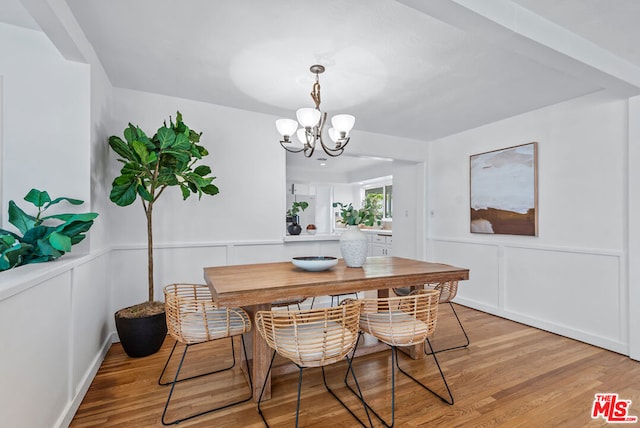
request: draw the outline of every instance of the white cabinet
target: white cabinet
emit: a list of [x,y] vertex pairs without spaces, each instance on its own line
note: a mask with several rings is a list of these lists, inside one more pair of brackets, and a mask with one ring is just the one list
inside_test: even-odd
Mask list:
[[392,236],[388,234],[377,233],[369,234],[369,256],[390,256],[392,253]]

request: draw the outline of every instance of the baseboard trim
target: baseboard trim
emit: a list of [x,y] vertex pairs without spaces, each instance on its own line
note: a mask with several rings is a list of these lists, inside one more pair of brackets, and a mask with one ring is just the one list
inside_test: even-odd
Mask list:
[[520,313],[510,311],[492,306],[470,299],[466,299],[459,296],[455,298],[455,303],[516,322],[553,333],[618,353],[629,356],[629,344],[592,334],[576,329],[567,326],[546,321]]

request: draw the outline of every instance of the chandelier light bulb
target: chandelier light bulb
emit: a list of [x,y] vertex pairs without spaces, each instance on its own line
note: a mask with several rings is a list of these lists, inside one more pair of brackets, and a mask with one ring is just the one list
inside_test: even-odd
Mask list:
[[307,128],[311,128],[317,125],[320,120],[321,114],[319,110],[312,108],[301,108],[296,111],[296,116],[299,122],[303,127]]
[[332,117],[331,122],[333,126],[338,132],[342,133],[347,134],[353,129],[355,122],[355,117],[351,115],[345,114],[340,114]]
[[335,143],[339,140],[340,136],[338,131],[334,128],[329,128],[328,130],[328,134],[331,140]]
[[305,128],[299,128],[296,133],[296,136],[299,141],[302,145],[306,144],[307,140],[306,137],[305,133],[306,134]]
[[278,131],[283,137],[289,137],[293,135],[298,127],[298,123],[294,120],[290,119],[278,119],[275,124]]

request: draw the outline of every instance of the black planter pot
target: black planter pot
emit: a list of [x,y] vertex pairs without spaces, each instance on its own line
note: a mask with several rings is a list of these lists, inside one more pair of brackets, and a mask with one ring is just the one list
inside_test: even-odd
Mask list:
[[115,316],[115,321],[116,327],[121,344],[128,356],[135,358],[144,357],[155,353],[160,349],[167,334],[167,328],[166,324],[165,313],[162,313],[145,317],[135,318],[124,318]]
[[300,234],[302,229],[300,225],[296,223],[292,223],[292,224],[288,226],[288,231],[290,235],[298,235]]

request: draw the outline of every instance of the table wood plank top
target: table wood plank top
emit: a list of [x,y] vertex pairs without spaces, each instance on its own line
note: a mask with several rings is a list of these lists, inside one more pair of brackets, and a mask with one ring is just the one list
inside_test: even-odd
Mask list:
[[354,292],[420,285],[431,282],[465,280],[469,279],[469,270],[444,264],[427,262],[396,257],[369,257],[362,268],[350,268],[345,265],[343,260],[339,260],[338,264],[329,270],[320,272],[309,272],[296,267],[290,262],[267,263],[204,268],[204,278],[218,304],[224,307],[256,305],[323,295],[338,294],[348,294]]

